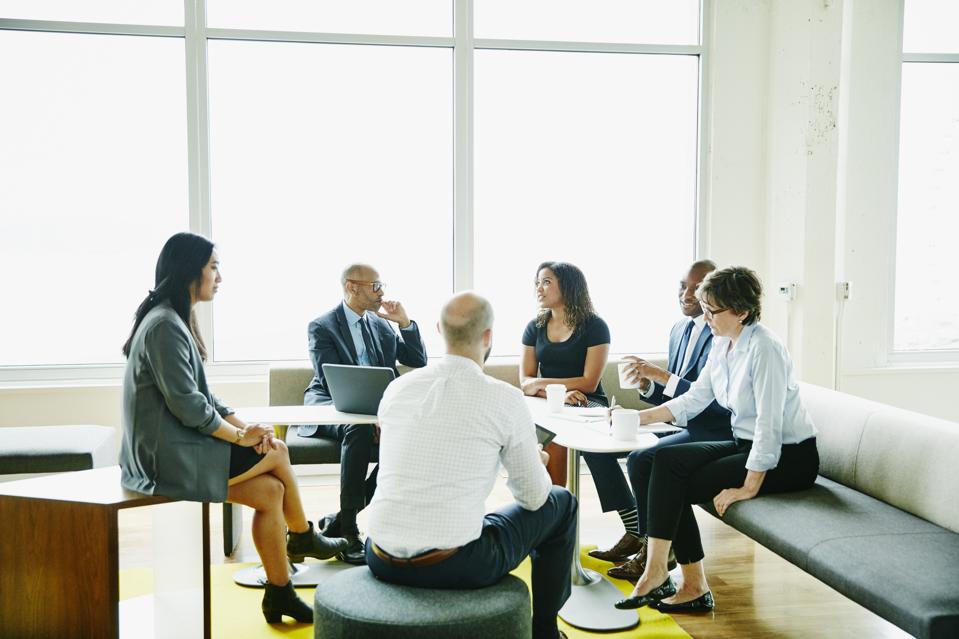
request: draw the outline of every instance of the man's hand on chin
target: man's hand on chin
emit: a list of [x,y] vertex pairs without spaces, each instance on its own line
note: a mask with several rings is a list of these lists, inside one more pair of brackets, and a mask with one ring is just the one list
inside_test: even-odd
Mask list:
[[384,300],[381,303],[381,309],[374,312],[380,317],[397,323],[401,329],[408,327],[411,323],[405,310],[400,301]]

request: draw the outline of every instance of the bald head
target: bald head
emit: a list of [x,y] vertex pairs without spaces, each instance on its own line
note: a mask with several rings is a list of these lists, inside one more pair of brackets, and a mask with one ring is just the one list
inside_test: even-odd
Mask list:
[[493,318],[493,310],[488,300],[472,292],[466,291],[454,295],[444,306],[441,312],[440,324],[442,333],[449,349],[456,349],[482,346],[484,332],[492,328]]
[[371,265],[362,263],[354,263],[347,266],[343,271],[340,280],[345,289],[348,280],[373,281],[379,277],[377,272]]

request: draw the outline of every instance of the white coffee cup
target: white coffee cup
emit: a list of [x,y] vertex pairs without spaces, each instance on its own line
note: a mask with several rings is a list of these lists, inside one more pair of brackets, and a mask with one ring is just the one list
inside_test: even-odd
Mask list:
[[632,365],[632,362],[627,361],[618,363],[619,384],[621,389],[636,389],[640,387],[640,383],[638,380],[634,382],[628,381],[627,372],[627,368]]
[[565,385],[561,384],[548,384],[546,387],[546,393],[547,405],[549,412],[554,413],[562,412],[563,407],[565,403],[566,391]]
[[637,410],[633,409],[617,409],[612,412],[612,423],[611,434],[614,439],[626,441],[631,441],[635,439],[638,431],[639,423],[639,415]]

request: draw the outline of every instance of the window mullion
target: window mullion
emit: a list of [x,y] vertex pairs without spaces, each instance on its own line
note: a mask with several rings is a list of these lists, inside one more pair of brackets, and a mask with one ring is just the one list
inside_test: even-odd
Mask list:
[[473,51],[473,0],[454,0],[454,88],[453,92],[454,124],[453,148],[454,160],[453,284],[454,290],[473,289],[474,274],[473,183]]
[[[208,90],[206,21],[206,0],[184,0],[185,20],[185,41],[188,155],[189,185],[189,222],[191,231],[212,239],[212,227],[210,197]],[[197,305],[197,317],[201,331],[211,351],[211,356],[215,354],[212,304]]]

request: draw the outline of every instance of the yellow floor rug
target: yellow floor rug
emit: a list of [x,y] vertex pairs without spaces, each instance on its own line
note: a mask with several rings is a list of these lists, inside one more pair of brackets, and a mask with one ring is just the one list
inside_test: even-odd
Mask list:
[[[211,571],[213,594],[213,625],[212,632],[214,639],[252,639],[284,637],[291,639],[313,639],[313,629],[311,625],[289,623],[273,626],[265,623],[260,610],[262,590],[242,587],[235,584],[232,579],[234,572],[250,564],[224,564],[212,566]],[[591,633],[571,627],[560,620],[558,625],[570,638],[605,637],[611,639],[629,638],[660,639],[689,638],[688,634],[670,617],[644,606],[639,612],[641,621],[639,626],[627,631],[611,633]],[[145,568],[122,570],[120,574],[120,600],[146,595],[152,591],[152,571]],[[583,566],[605,573],[610,564],[593,559],[585,553],[593,547],[583,547],[582,552]],[[513,572],[529,584],[530,578],[530,563],[528,558]],[[300,588],[296,591],[308,604],[313,602],[313,589]],[[633,587],[627,581],[613,580],[627,596]]]

